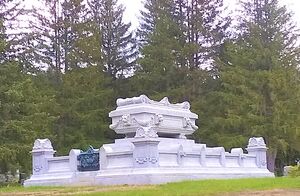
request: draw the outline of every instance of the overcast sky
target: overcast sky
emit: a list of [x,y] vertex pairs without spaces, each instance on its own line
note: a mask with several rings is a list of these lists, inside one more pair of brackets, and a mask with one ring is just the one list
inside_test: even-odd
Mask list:
[[[134,26],[138,26],[138,21],[139,11],[143,6],[143,0],[119,0],[120,2],[126,6],[126,11],[124,17],[124,19],[127,23],[127,21],[131,21],[133,25]],[[294,18],[295,20],[299,26],[300,29],[300,0],[279,0],[279,3],[282,5],[286,5],[289,11],[290,10],[295,13]],[[224,0],[224,4],[231,10],[237,9],[236,8],[236,6],[235,6],[238,2],[240,0]],[[30,0],[32,1],[34,0]]]
[[[120,0],[118,1],[126,6],[126,10],[124,16],[125,23],[130,21],[132,23],[133,27],[137,27],[138,25],[139,10],[142,9],[143,5],[142,0]],[[287,8],[293,12],[295,13],[294,18],[300,29],[300,0],[279,0],[280,4],[283,5],[287,5]],[[225,5],[228,5],[229,10],[233,10],[236,9],[236,5],[239,0],[224,0]],[[38,0],[25,0],[25,4],[26,3],[28,7],[32,5],[37,5]]]

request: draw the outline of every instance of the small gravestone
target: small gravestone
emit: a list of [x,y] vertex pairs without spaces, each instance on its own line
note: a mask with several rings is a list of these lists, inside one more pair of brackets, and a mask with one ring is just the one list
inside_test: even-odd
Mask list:
[[99,151],[94,149],[91,145],[88,150],[86,152],[82,152],[78,155],[77,159],[79,163],[78,166],[78,171],[96,171],[100,169],[99,162]]

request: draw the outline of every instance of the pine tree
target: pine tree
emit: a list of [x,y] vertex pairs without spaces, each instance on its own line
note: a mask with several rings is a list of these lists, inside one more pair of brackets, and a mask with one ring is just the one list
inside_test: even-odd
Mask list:
[[[274,171],[275,163],[275,159],[278,151],[284,151],[289,147],[299,150],[299,145],[294,145],[300,136],[297,130],[299,126],[299,116],[300,110],[296,107],[299,103],[300,88],[298,67],[299,52],[299,48],[294,45],[296,41],[297,34],[291,20],[290,14],[285,7],[280,7],[276,1],[255,0],[244,4],[244,15],[249,15],[248,19],[241,22],[242,31],[239,37],[235,42],[226,44],[225,49],[220,62],[218,62],[219,68],[219,89],[211,93],[206,97],[207,101],[203,103],[203,137],[207,137],[208,133],[213,132],[208,137],[209,140],[216,143],[226,143],[226,147],[245,145],[249,137],[256,136],[263,136],[266,140],[269,149],[268,154],[268,167],[270,171]],[[214,107],[209,108],[205,107],[206,104]]]
[[18,61],[19,66],[23,69],[24,72],[36,72],[37,69],[32,62],[35,55],[32,50],[33,46],[32,43],[34,38],[30,32],[29,33],[29,28],[26,24],[26,20],[24,20],[24,16],[28,14],[31,10],[25,10],[23,4],[22,0],[4,0],[0,2],[0,17],[3,22],[3,29],[7,29],[0,34],[5,38],[6,42],[6,46],[5,53],[1,54],[7,59]]
[[51,0],[43,0],[41,4],[45,5],[41,8],[34,8],[32,15],[35,19],[29,24],[35,37],[35,51],[37,54],[35,60],[38,65],[48,69],[52,71],[56,75],[55,79],[57,82],[61,81],[61,73],[64,69],[63,64],[63,56],[62,45],[63,47],[62,40],[62,29],[63,24],[62,22],[61,5],[61,1]]
[[100,51],[103,55],[104,71],[114,79],[119,78],[123,78],[127,76],[132,74],[135,69],[135,62],[137,54],[136,47],[136,42],[130,29],[131,24],[126,24],[121,20],[123,19],[124,7],[121,5],[117,5],[117,0],[102,0],[98,1],[94,0],[89,2],[90,7],[93,15],[94,21],[98,27],[100,31],[101,42],[101,51]]
[[166,0],[152,0],[148,1],[145,1],[144,6],[145,10],[142,10],[141,13],[142,17],[141,18],[140,25],[137,31],[137,35],[139,39],[139,44],[141,48],[143,46],[150,43],[150,36],[154,31],[156,25],[158,21],[161,17],[166,17],[167,14],[170,17],[174,11],[174,5],[172,1]]
[[226,38],[226,31],[230,23],[230,17],[221,17],[223,4],[223,0],[207,0],[201,1],[197,0],[193,0],[187,4],[187,41],[191,48],[189,56],[188,65],[189,68],[192,69],[204,67],[211,66],[211,61],[217,57],[220,51],[220,48]]
[[65,0],[62,4],[62,38],[63,60],[64,67],[65,73],[71,69],[80,67],[93,65],[94,63],[92,55],[96,55],[93,50],[99,49],[98,48],[94,41],[96,37],[93,27],[92,23],[92,19],[89,15],[88,10],[83,0]]
[[55,138],[53,142],[55,146],[59,149],[59,154],[65,154],[69,152],[70,148],[75,148],[84,149],[87,145],[100,146],[102,143],[109,142],[113,139],[111,135],[113,133],[108,127],[109,123],[108,112],[111,111],[114,103],[113,93],[112,89],[107,85],[111,82],[109,77],[105,76],[102,70],[95,66],[84,68],[79,68],[71,70],[63,75],[63,80],[62,85],[57,90],[56,95],[59,106],[56,111],[59,113],[59,117],[54,124],[53,133]]
[[[12,18],[8,18],[4,13],[5,17],[1,17],[0,26],[0,54],[1,56],[0,63],[0,132],[1,136],[0,141],[0,173],[14,172],[18,169],[22,172],[28,172],[31,166],[30,162],[31,158],[29,152],[32,147],[32,143],[36,138],[51,137],[50,131],[54,118],[48,109],[54,106],[52,97],[43,93],[36,85],[36,76],[28,73],[28,67],[23,66],[24,60],[30,60],[25,56],[26,52],[22,51],[13,55],[9,55],[15,46],[22,44],[22,42],[20,42],[15,45],[10,39],[12,35],[10,34],[6,35],[5,28],[2,22],[7,22]],[[10,15],[19,9],[14,6],[12,9]],[[1,0],[0,4],[3,6],[1,3],[7,3]]]

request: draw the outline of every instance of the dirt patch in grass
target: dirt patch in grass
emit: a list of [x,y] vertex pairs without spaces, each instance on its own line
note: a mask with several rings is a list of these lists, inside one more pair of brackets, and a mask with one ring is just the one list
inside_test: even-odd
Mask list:
[[155,187],[151,186],[118,186],[104,187],[98,186],[100,187],[70,187],[62,189],[58,188],[56,189],[46,190],[36,191],[30,190],[26,190],[26,187],[23,191],[19,192],[14,192],[0,193],[0,196],[54,196],[73,195],[78,195],[78,194],[82,195],[92,193],[108,192],[113,191],[126,191],[133,190],[138,188],[140,190],[152,189]]
[[300,196],[300,190],[292,190],[276,189],[272,189],[274,190],[258,191],[249,191],[237,193],[231,193],[221,194],[224,196]]

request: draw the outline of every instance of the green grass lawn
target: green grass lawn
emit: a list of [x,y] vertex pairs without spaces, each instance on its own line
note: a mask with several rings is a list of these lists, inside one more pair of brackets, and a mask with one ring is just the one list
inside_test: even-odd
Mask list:
[[7,195],[12,194],[27,195],[50,195],[54,194],[59,195],[71,194],[72,193],[78,195],[117,195],[115,196],[124,195],[154,195],[159,196],[168,195],[172,196],[177,195],[220,195],[223,193],[242,192],[262,190],[283,189],[296,189],[300,190],[300,178],[291,178],[284,177],[280,178],[274,178],[252,179],[243,179],[221,180],[212,180],[190,181],[150,186],[119,186],[85,187],[32,187],[28,188],[20,187],[6,187],[0,188],[0,195]]

